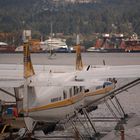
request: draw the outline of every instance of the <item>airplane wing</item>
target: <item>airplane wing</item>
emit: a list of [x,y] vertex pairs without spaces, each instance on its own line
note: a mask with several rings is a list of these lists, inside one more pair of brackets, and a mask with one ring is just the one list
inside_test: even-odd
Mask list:
[[85,79],[85,80],[97,78],[101,79],[108,78],[135,78],[140,77],[140,66],[138,65],[133,65],[129,66],[112,66],[98,67],[94,67],[90,69],[87,71],[85,71],[77,72],[76,77],[77,75],[77,79]]
[[77,76],[75,76],[75,72],[71,72],[59,73],[52,73],[48,72],[50,73],[42,73],[34,77],[32,77],[29,79],[28,80],[28,85],[32,87],[34,86],[38,87],[53,86],[64,86],[62,87],[69,86],[87,86],[91,85],[92,86],[96,86],[100,84],[103,84],[103,81],[98,79],[90,80],[81,79],[77,79]]
[[89,85],[94,86],[98,86],[99,84],[103,84],[103,82],[101,81],[91,81],[93,82],[85,81],[64,81],[66,82],[62,81],[63,82],[59,81],[52,80],[50,81],[40,81],[32,82],[28,85],[31,87],[35,87],[33,86],[39,87],[54,86],[64,86],[62,87],[71,86],[91,86]]
[[[58,75],[60,74],[52,74],[49,79],[50,80],[46,80],[49,76],[49,74],[45,77],[43,73],[43,78],[42,76],[41,81],[39,80],[30,83],[29,85],[32,86],[91,86],[89,85],[94,86],[94,85],[96,86],[100,84],[103,84],[101,79],[114,78],[135,78],[140,77],[140,66],[138,65],[135,65],[131,66],[104,66],[92,67],[90,70],[86,71],[82,71],[72,72],[66,73],[68,72]],[[68,80],[66,81],[64,80],[68,78],[68,75],[71,75],[71,78]],[[63,77],[63,80],[59,80],[62,79]],[[100,78],[100,82],[99,80]],[[56,76],[53,76],[54,75]]]
[[[33,86],[84,86],[88,85],[89,87],[90,83],[92,86],[95,85],[101,84],[100,81],[96,81],[96,79],[115,78],[133,78],[140,77],[140,65],[128,65],[124,66],[93,66],[87,71],[81,71],[73,72],[69,72],[70,75],[72,75],[72,79],[67,81],[63,80],[62,81],[64,82],[61,82],[60,77],[56,78],[51,78],[51,80],[47,81],[43,80],[41,83],[41,81],[37,82],[32,82],[28,85]],[[0,87],[18,87],[22,85],[23,85],[24,81],[23,80],[23,71],[16,69],[5,70],[7,69],[1,69],[0,72]],[[63,75],[63,73],[59,74],[56,73],[56,75]],[[64,73],[64,78],[66,77],[65,74],[68,74],[66,73],[68,72]],[[46,80],[48,77],[47,75]],[[40,71],[40,68],[39,69]],[[75,79],[77,80],[74,80]]]

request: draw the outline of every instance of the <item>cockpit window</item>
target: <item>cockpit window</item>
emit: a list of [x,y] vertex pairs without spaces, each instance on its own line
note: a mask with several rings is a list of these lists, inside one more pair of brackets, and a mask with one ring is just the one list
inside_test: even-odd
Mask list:
[[104,85],[107,86],[113,84],[110,82],[104,82]]
[[96,88],[97,89],[95,90],[100,89],[104,86],[97,86]]

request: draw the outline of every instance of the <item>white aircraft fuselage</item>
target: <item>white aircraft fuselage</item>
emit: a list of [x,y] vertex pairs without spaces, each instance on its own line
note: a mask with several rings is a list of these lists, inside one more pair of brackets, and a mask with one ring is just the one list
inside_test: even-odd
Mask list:
[[[34,86],[29,87],[28,92],[28,116],[35,120],[40,121],[53,122],[53,123],[67,118],[73,115],[74,115],[75,111],[78,111],[84,107],[90,105],[88,104],[98,105],[98,103],[94,103],[94,101],[103,96],[113,89],[114,89],[114,84],[108,81],[102,80],[98,81],[98,83],[101,83],[96,86],[68,86],[46,86],[48,85],[38,86],[39,85],[32,87]],[[67,82],[68,81],[73,78],[74,78],[72,74],[61,74],[55,73],[57,74],[50,73],[50,76],[45,74],[35,75],[28,80],[31,82],[35,82],[44,81],[44,79],[52,81],[50,80],[52,75],[56,78],[63,81],[63,80]]]

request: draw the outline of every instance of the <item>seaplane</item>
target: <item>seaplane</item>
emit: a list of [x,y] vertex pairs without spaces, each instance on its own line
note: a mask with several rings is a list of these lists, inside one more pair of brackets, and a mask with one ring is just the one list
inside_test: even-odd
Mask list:
[[116,80],[114,78],[140,78],[140,65],[126,66],[109,66],[93,67],[89,66],[84,70],[81,57],[80,46],[77,47],[76,69],[75,71],[60,73],[55,73],[51,70],[48,72],[43,72],[36,74],[33,67],[30,54],[29,48],[30,44],[29,41],[24,41],[24,78],[20,79],[17,77],[10,78],[6,77],[6,81],[3,76],[0,80],[0,88],[13,87],[16,91],[20,91],[19,89],[23,88],[23,108],[19,108],[18,111],[24,113],[24,121],[28,130],[31,132],[33,131],[38,122],[43,122],[51,126],[58,123],[63,120],[69,118],[75,114],[75,112],[79,112],[83,108],[90,107],[94,107],[93,108],[102,102],[102,97],[106,96],[106,101],[108,93],[115,89]]

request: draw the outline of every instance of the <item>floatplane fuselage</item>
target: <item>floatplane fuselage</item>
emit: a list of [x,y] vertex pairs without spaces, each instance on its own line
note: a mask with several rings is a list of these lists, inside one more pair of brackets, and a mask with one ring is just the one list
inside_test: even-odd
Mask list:
[[[65,87],[59,86],[50,86],[44,87],[46,86],[41,87],[39,86],[33,87],[29,87],[29,92],[30,92],[28,96],[29,100],[28,111],[28,116],[29,116],[36,120],[42,120],[48,122],[57,122],[63,119],[65,119],[71,116],[76,112],[74,111],[78,111],[89,104],[93,104],[95,106],[99,105],[96,103],[94,104],[94,101],[100,98],[113,89],[114,89],[114,83],[113,83],[109,81],[104,81],[102,80],[98,86],[92,86],[88,87],[82,86],[63,86]],[[63,78],[60,73],[60,78],[62,80],[66,80],[69,76],[69,74],[62,75],[64,76]]]

